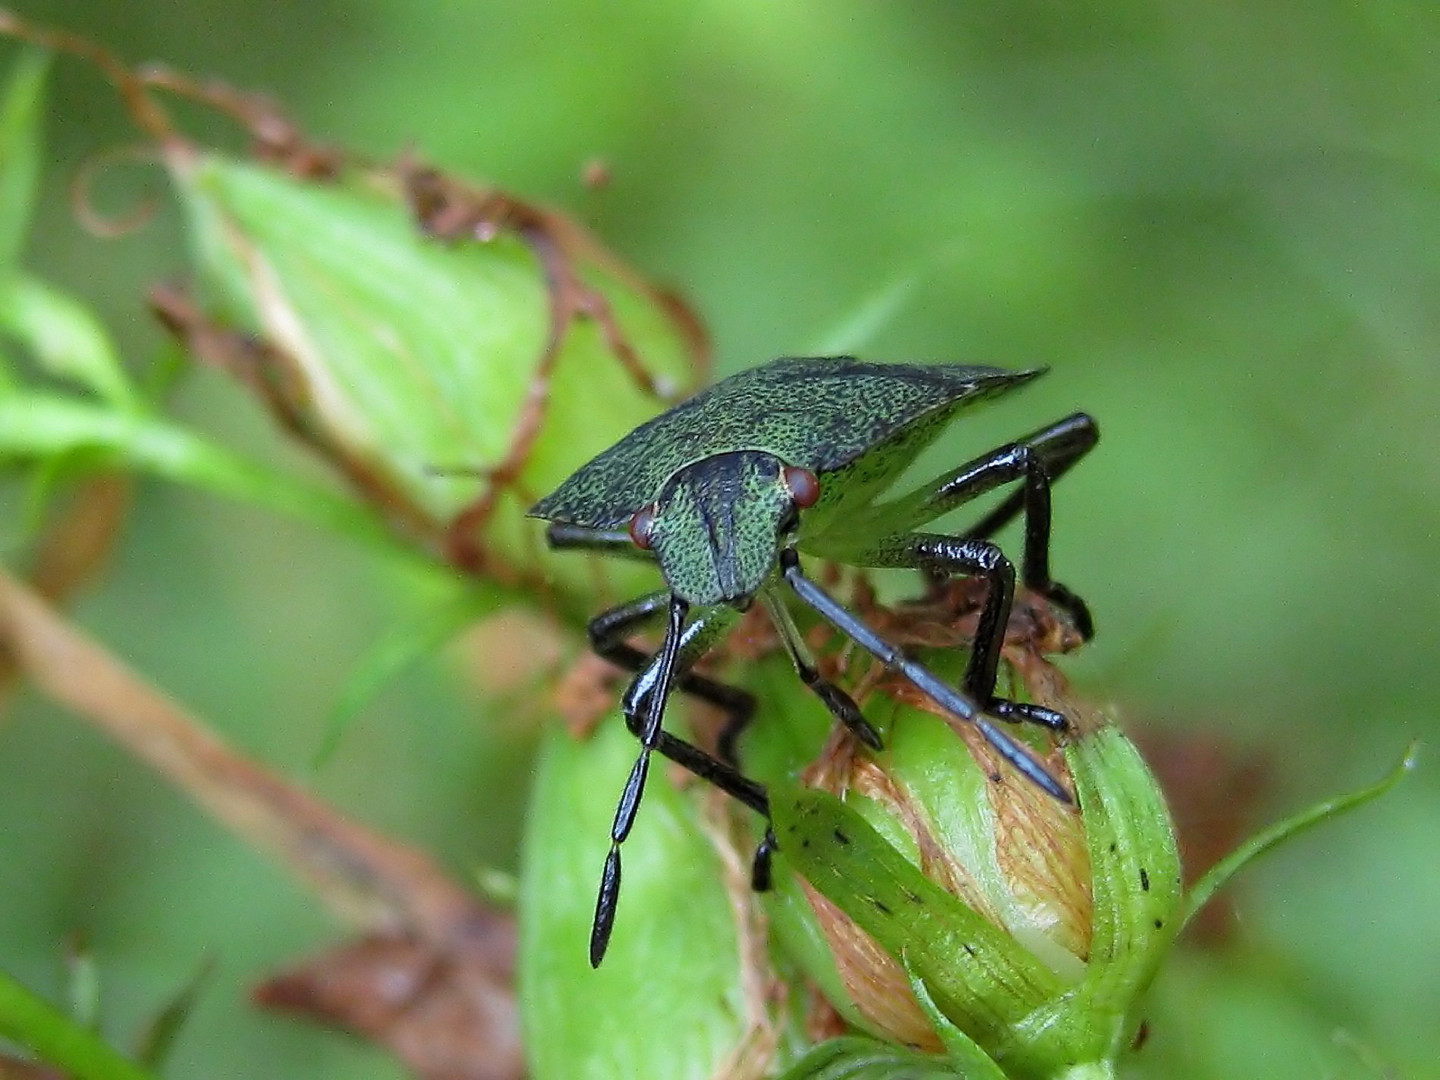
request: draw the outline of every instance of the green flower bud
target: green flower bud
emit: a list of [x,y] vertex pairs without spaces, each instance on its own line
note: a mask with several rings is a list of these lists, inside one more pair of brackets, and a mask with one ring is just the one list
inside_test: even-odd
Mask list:
[[[851,1023],[885,1040],[919,1051],[955,1054],[958,1045],[982,1054],[1011,1077],[1054,1077],[1081,1068],[1104,1070],[1133,1039],[1138,1024],[1137,1001],[1180,925],[1180,867],[1173,830],[1157,783],[1129,741],[1105,714],[1070,694],[1055,669],[1027,652],[1022,681],[1030,699],[1065,713],[1073,725],[1063,747],[1044,756],[1048,769],[1075,791],[1076,805],[1063,805],[1014,773],[970,725],[940,715],[907,684],[882,680],[890,714],[884,752],[859,755],[843,740],[805,773],[807,788],[776,786],[771,799],[781,858],[798,872],[781,886],[774,915],[788,946]],[[877,693],[866,710],[872,720],[887,716]]]
[[[513,581],[538,581],[544,542],[524,512],[536,496],[553,488],[574,468],[698,383],[702,350],[695,327],[672,301],[623,268],[575,223],[505,196],[477,193],[435,172],[403,164],[396,169],[317,180],[174,143],[163,154],[185,210],[201,287],[197,302],[173,291],[160,294],[160,313],[193,347],[249,382],[289,431],[318,450],[393,521],[461,566]],[[582,559],[544,563],[563,593],[594,594],[597,570]],[[636,586],[631,567],[620,565],[609,588],[621,593]]]

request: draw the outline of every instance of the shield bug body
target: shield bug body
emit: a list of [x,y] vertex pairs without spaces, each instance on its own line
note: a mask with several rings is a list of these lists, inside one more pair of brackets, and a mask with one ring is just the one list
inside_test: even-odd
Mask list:
[[[580,548],[655,559],[668,588],[603,612],[589,623],[590,644],[601,655],[637,674],[621,700],[627,723],[642,747],[619,801],[589,945],[592,964],[600,963],[610,936],[620,884],[620,846],[634,822],[653,750],[659,752],[767,816],[766,791],[736,767],[734,743],[754,706],[750,694],[691,672],[693,665],[757,597],[764,604],[801,678],[856,738],[878,750],[881,739],[848,694],[821,676],[788,611],[787,595],[794,596],[949,712],[976,725],[988,742],[1026,778],[1062,801],[1070,797],[1031,755],[989,720],[1030,721],[1059,730],[1066,720],[1049,709],[995,697],[996,673],[1016,581],[1015,568],[989,537],[1020,513],[1026,518],[1020,581],[1067,612],[1082,635],[1091,636],[1091,619],[1081,599],[1049,577],[1050,484],[1095,444],[1099,430],[1087,414],[1075,414],[975,459],[905,495],[886,499],[888,488],[963,408],[1023,385],[1043,373],[961,365],[891,365],[840,358],[784,358],[725,379],[645,423],[582,467],[529,512],[551,522],[546,537],[553,548]],[[803,573],[800,554],[865,568],[915,567],[935,576],[976,575],[989,583],[971,654],[958,690],[891,645]],[[720,706],[730,716],[715,756],[662,729],[665,702],[673,686]],[[1022,485],[964,533],[949,535],[918,530],[960,504],[1013,481]],[[661,613],[667,618],[661,649],[649,656],[624,641],[630,631]],[[771,839],[768,835],[755,862],[757,885],[764,887]]]

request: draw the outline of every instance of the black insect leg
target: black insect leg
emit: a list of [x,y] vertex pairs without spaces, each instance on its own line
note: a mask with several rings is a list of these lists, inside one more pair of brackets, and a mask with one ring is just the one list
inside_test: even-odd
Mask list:
[[1072,801],[1065,789],[1030,753],[984,717],[979,706],[895,646],[886,641],[818,585],[804,576],[794,549],[783,549],[780,556],[784,579],[803,602],[891,669],[899,672],[937,704],[960,719],[973,723],[993,748],[1023,776],[1061,802],[1068,803]]
[[[640,673],[653,658],[624,639],[643,623],[666,609],[670,595],[668,591],[659,591],[602,612],[590,621],[587,628],[591,648],[599,656],[632,673]],[[687,634],[675,678],[679,689],[722,710],[727,717],[717,739],[718,759],[731,766],[737,765],[736,742],[753,715],[756,700],[749,692],[690,672],[687,658],[700,654],[699,642]],[[697,636],[704,627],[696,626]]]
[[868,565],[918,567],[940,576],[959,575],[984,577],[988,584],[986,598],[979,617],[970,656],[960,688],[988,714],[1007,721],[1030,721],[1060,732],[1068,725],[1062,714],[1042,706],[995,697],[998,666],[1013,599],[1015,584],[1015,569],[997,545],[987,540],[957,538],[934,534],[916,533],[884,538],[869,552]]
[[[589,622],[588,631],[592,648],[596,653],[627,670],[638,673],[649,659],[643,652],[627,644],[624,638],[642,623],[665,609],[670,593],[659,591],[601,613]],[[735,745],[753,713],[755,699],[744,691],[685,671],[679,683],[681,689],[722,709],[728,717],[718,737],[719,758],[732,766],[736,765]],[[636,546],[624,529],[600,529],[557,522],[547,527],[546,538],[549,546],[556,550],[585,550],[653,562],[652,553]]]
[[1043,595],[1069,615],[1077,631],[1086,639],[1093,637],[1093,621],[1086,605],[1076,594],[1050,577],[1049,558],[1051,527],[1051,486],[1099,441],[1098,426],[1088,414],[1077,413],[965,464],[935,483],[920,499],[910,521],[911,526],[928,521],[959,505],[1013,481],[1021,480],[1024,484],[961,536],[966,540],[986,540],[1023,512],[1025,519],[1025,536],[1020,579],[1025,586]]

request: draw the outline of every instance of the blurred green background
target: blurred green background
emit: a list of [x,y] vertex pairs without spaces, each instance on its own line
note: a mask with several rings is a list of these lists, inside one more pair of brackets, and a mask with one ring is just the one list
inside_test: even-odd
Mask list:
[[[1096,611],[1100,637],[1067,671],[1138,724],[1220,734],[1273,764],[1266,816],[1378,776],[1411,740],[1437,732],[1440,503],[1440,20],[1430,3],[859,3],[854,0],[481,3],[58,0],[17,6],[142,58],[274,93],[310,132],[383,159],[412,144],[439,163],[572,210],[643,271],[682,290],[710,326],[719,373],[832,343],[877,295],[897,302],[861,342],[871,357],[1052,365],[1053,373],[1026,394],[966,423],[929,459],[935,468],[1080,407],[1100,418],[1102,445],[1057,491],[1054,568]],[[0,967],[58,998],[65,937],[82,931],[101,963],[108,1029],[127,1033],[207,954],[220,968],[178,1049],[173,1077],[397,1077],[398,1067],[362,1046],[257,1014],[244,999],[257,977],[336,934],[306,894],[87,728],[28,696],[0,722]],[[1241,940],[1234,955],[1184,957],[1160,979],[1151,1044],[1135,1059],[1138,1072],[1175,1076],[1440,1076],[1440,778],[1426,757],[1392,796],[1270,858],[1240,884]],[[76,606],[80,621],[250,753],[303,776],[334,698],[361,650],[408,608],[404,587],[369,555],[292,523],[147,481],[108,576]],[[325,797],[437,852],[454,869],[513,864],[522,793],[524,728],[478,698],[443,656],[386,691],[312,782]],[[47,197],[30,240],[29,266],[89,301],[137,359],[161,343],[142,306],[143,285],[184,267],[175,214],[124,240],[96,241],[73,220],[64,189],[83,159],[135,137],[108,85],[67,60],[54,72]],[[269,423],[241,389],[198,371],[179,397],[182,415],[242,446],[268,447]],[[613,173],[607,190],[582,187],[581,164],[598,155]]]

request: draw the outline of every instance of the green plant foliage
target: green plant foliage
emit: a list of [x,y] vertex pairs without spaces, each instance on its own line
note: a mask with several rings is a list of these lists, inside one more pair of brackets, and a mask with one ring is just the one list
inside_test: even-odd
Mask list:
[[150,1080],[151,1074],[120,1055],[85,1026],[70,1019],[0,970],[0,1036],[31,1050],[42,1060],[63,1070],[77,1080]]
[[[783,1075],[779,1080],[954,1080],[958,1075],[949,1064],[933,1057],[910,1053],[864,1038],[852,1036],[833,1039],[815,1048]],[[974,1080],[999,1080],[1000,1074],[964,1074]]]
[[[442,525],[463,513],[483,490],[478,474],[502,464],[527,424],[537,384],[543,388],[543,421],[515,482],[521,491],[543,491],[565,477],[588,445],[598,449],[659,410],[663,402],[623,368],[595,315],[567,323],[549,376],[542,368],[555,303],[568,302],[561,287],[517,234],[503,232],[485,243],[428,238],[397,194],[382,194],[363,184],[324,184],[212,154],[172,154],[171,173],[187,214],[194,255],[212,315],[260,336],[285,355],[287,368],[267,377],[293,386],[293,402],[302,423],[337,453],[379,475],[424,515]],[[578,251],[571,256],[580,286],[594,289],[658,387],[674,390],[695,383],[695,357],[668,309]],[[513,567],[535,566],[537,529],[522,518],[530,500],[505,491],[480,542]],[[552,581],[580,594],[594,590],[593,570],[556,565]],[[615,571],[621,581],[645,581],[632,565]]]
[[86,450],[103,451],[109,461],[305,520],[331,531],[393,548],[393,541],[372,515],[353,500],[330,489],[246,459],[173,422],[147,415],[123,412],[58,395],[17,390],[0,398],[0,457],[34,459]]
[[402,672],[420,659],[430,655],[478,619],[502,606],[507,598],[501,591],[482,583],[462,587],[418,608],[413,616],[394,626],[373,644],[355,665],[331,712],[312,763],[317,768],[331,756],[346,732],[363,708]]
[[1416,767],[1419,744],[1413,744],[1391,771],[1375,783],[1345,794],[1321,801],[1281,820],[1263,830],[1214,865],[1187,892],[1180,925],[1185,925],[1230,879],[1247,865],[1280,845],[1318,825],[1331,821],[1378,798],[1388,792]]
[[140,410],[140,401],[105,330],[83,305],[29,275],[17,274],[0,292],[0,331],[23,344],[44,371],[93,392],[106,404],[124,413]]
[[[1088,698],[1125,703],[1127,730],[1175,737],[1216,828],[1239,827],[1367,779],[1400,744],[1440,733],[1434,570],[1440,488],[1433,429],[1440,410],[1440,213],[1433,2],[1268,7],[1181,2],[1012,6],[520,1],[422,6],[400,0],[286,6],[207,0],[150,8],[101,0],[26,0],[26,16],[68,26],[132,58],[160,60],[274,96],[313,133],[385,163],[397,147],[574,211],[649,277],[673,282],[705,317],[721,375],[818,343],[863,346],[872,358],[1050,366],[1030,401],[959,426],[919,468],[946,469],[1025,430],[1028,417],[1086,408],[1105,431],[1100,450],[1056,490],[1055,569],[1094,606],[1100,637],[1066,667]],[[364,256],[337,219],[375,219],[385,237],[419,243],[394,191],[302,183],[229,156],[205,156],[173,212],[120,242],[99,242],[76,225],[76,202],[118,217],[172,180],[127,158],[138,137],[105,82],[69,57],[47,92],[42,54],[0,42],[0,275],[47,291],[73,345],[48,355],[5,330],[0,345],[0,499],[8,538],[43,494],[95,469],[122,467],[224,496],[211,502],[144,484],[104,577],[79,598],[76,617],[278,771],[302,771],[358,654],[352,701],[446,622],[408,592],[414,566],[435,566],[320,472],[306,472],[244,389],[188,367],[156,394],[141,377],[160,334],[141,310],[146,287],[208,263],[204,296],[244,334],[263,331],[224,228],[282,222],[305,256],[273,260],[338,356],[339,415],[425,504],[447,514],[481,488],[478,479],[428,475],[427,466],[479,467],[513,415],[480,436],[460,427],[483,411],[460,350],[483,338],[530,363],[544,313],[530,255],[510,237],[469,248],[516,290],[486,301],[434,291],[434,269],[459,253]],[[398,1066],[375,1048],[261,1017],[241,1005],[257,976],[332,937],[309,896],[291,888],[63,711],[21,691],[0,716],[0,967],[39,988],[72,931],[103,941],[116,1011],[174,985],[206,949],[224,958],[168,1077],[195,1080],[233,1074],[393,1080]],[[1429,932],[1440,887],[1440,774],[1422,763],[1390,798],[1278,852],[1235,883],[1238,931],[1203,947],[1180,943],[1146,998],[1151,1040],[1124,1063],[1129,1078],[1439,1077],[1440,936]],[[437,680],[406,680],[313,782],[343,808],[461,866],[511,861],[531,774],[508,716],[440,668]],[[558,395],[533,466],[537,494],[652,409],[583,323],[556,369]],[[630,760],[620,752],[569,779],[601,806],[581,822],[550,818],[552,842],[598,845],[573,859],[574,923],[587,921],[611,802]],[[410,375],[323,301],[328,286],[351,278],[358,291],[344,311],[430,320],[402,341],[437,345]],[[802,767],[824,741],[825,711],[810,703],[820,731],[758,717],[743,764],[768,780]],[[643,567],[602,579],[579,561],[556,562],[555,600],[565,618],[636,591]],[[904,1054],[855,1042],[814,1051],[811,1070],[861,1068],[902,1076]],[[677,918],[636,898],[630,873],[616,934],[666,934]],[[632,946],[657,968],[600,972],[660,1000],[670,971],[641,939]],[[736,665],[767,708],[804,700],[789,671],[773,679]],[[1268,768],[1261,790],[1233,801],[1215,759]],[[164,97],[186,132],[242,143],[204,110]],[[500,515],[494,541],[541,559],[533,530]],[[1188,909],[1240,861],[1299,824],[1264,833],[1191,894]],[[563,979],[594,990],[578,924]],[[575,173],[594,154],[609,164],[609,188],[580,189]],[[112,376],[116,354],[145,389],[133,414]],[[608,293],[635,334],[646,316],[623,288]],[[511,407],[524,370],[492,377]],[[397,369],[367,386],[361,363]],[[208,213],[209,240],[185,230]]]
[[0,105],[0,284],[9,276],[15,267],[27,233],[40,174],[41,142],[41,121],[44,105],[44,87],[50,59],[46,53],[34,48],[24,51],[12,66]]

